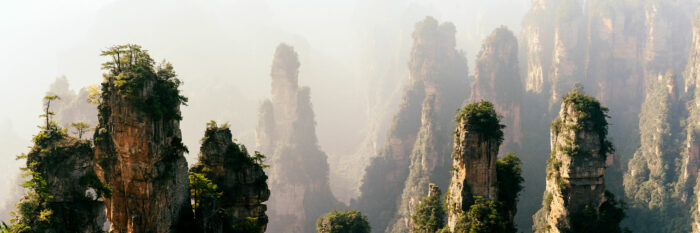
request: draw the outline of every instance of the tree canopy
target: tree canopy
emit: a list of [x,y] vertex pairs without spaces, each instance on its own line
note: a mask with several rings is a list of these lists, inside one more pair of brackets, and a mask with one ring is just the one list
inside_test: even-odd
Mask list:
[[363,215],[360,211],[356,210],[348,210],[344,211],[332,210],[332,211],[318,219],[316,224],[318,233],[370,233],[370,228],[369,223],[366,215]]
[[422,233],[432,233],[436,232],[445,226],[445,222],[446,214],[443,206],[440,200],[441,193],[439,189],[435,188],[435,193],[431,195],[424,196],[416,206],[414,212],[411,216],[412,227],[411,232]]
[[[179,87],[182,83],[177,77],[173,67],[169,62],[163,61],[157,66],[146,50],[143,50],[140,45],[128,44],[113,46],[106,50],[102,51],[101,55],[111,58],[110,60],[102,64],[102,69],[108,71],[104,74],[105,80],[102,87],[102,99],[108,99],[111,92],[115,91],[145,113],[156,120],[182,120],[179,109],[179,105],[186,105],[188,99],[180,93]],[[94,102],[99,102],[100,100],[96,98],[90,98]],[[146,89],[150,87],[150,91]]]
[[465,120],[467,124],[468,130],[476,132],[489,138],[493,138],[497,139],[499,143],[503,141],[503,133],[502,129],[505,128],[505,125],[500,124],[499,117],[494,109],[493,105],[490,101],[482,100],[481,101],[467,105],[457,115],[455,120],[458,122]]

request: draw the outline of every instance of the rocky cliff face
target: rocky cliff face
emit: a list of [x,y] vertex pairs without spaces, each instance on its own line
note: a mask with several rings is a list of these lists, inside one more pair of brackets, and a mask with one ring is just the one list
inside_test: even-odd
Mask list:
[[274,153],[275,143],[277,141],[276,126],[274,111],[274,108],[270,100],[265,100],[259,109],[258,116],[259,121],[258,121],[256,129],[256,147],[264,154],[270,155]]
[[384,146],[376,157],[372,158],[365,172],[360,189],[362,195],[351,205],[355,206],[368,216],[372,229],[384,230],[395,213],[397,203],[392,201],[385,201],[386,197],[391,197],[398,200],[408,173],[409,156],[414,145],[421,122],[422,101],[425,97],[425,91],[424,84],[417,80],[411,80],[411,84],[406,87],[399,110],[395,115]]
[[685,84],[685,92],[689,92],[698,91],[696,87],[700,84],[700,31],[700,7],[696,10],[693,22],[692,34],[691,49],[689,50],[688,59],[687,57],[688,62],[685,68],[684,76]]
[[548,93],[551,86],[551,81],[548,77],[552,61],[553,44],[549,42],[554,40],[554,25],[553,20],[556,7],[557,1],[547,0],[532,0],[530,9],[523,19],[520,40],[520,44],[522,49],[520,53],[522,57],[521,61],[525,75],[525,90],[529,92],[538,93]]
[[99,122],[95,135],[95,155],[97,162],[96,172],[100,179],[112,189],[112,197],[106,198],[107,208],[107,217],[112,224],[110,229],[112,233],[139,232],[151,232],[162,233],[183,231],[179,225],[187,224],[192,215],[188,190],[187,163],[183,155],[186,149],[182,143],[179,125],[180,116],[179,105],[186,101],[177,90],[179,83],[171,66],[166,64],[156,67],[146,52],[134,45],[115,46],[102,54],[115,59],[104,64],[106,70],[105,79],[102,85],[102,98],[99,107]]
[[268,232],[307,232],[315,230],[315,221],[321,214],[326,213],[335,208],[343,208],[342,204],[336,200],[331,192],[328,180],[328,166],[326,154],[319,148],[316,136],[314,115],[310,97],[310,91],[308,87],[298,88],[297,79],[299,64],[296,52],[288,45],[282,44],[277,47],[272,67],[272,100],[264,103],[261,107],[257,135],[259,151],[268,152],[271,158],[271,169],[269,186],[271,191],[268,214],[270,219],[268,226]]
[[518,61],[518,47],[517,40],[511,31],[504,26],[494,30],[489,37],[485,39],[477,58],[475,72],[475,81],[473,86],[471,99],[472,101],[487,100],[493,103],[497,112],[503,117],[502,122],[509,127],[505,129],[505,138],[503,151],[511,152],[517,150],[521,142],[522,133],[521,130],[521,103],[523,96],[523,87],[521,82]]
[[566,91],[575,83],[578,78],[583,77],[584,71],[581,64],[584,64],[586,44],[585,42],[586,34],[585,20],[583,16],[582,5],[580,1],[576,0],[565,0],[558,4],[555,15],[554,46],[552,62],[552,72],[550,76],[552,81],[552,89],[550,102],[554,102],[563,96]]
[[[455,27],[450,23],[439,24],[435,19],[429,17],[416,24],[413,35],[414,43],[409,64],[409,85],[405,90],[403,100],[390,131],[384,148],[376,158],[372,159],[364,177],[361,189],[362,195],[354,205],[368,215],[373,229],[379,229],[388,232],[406,232],[411,228],[410,217],[416,203],[428,193],[428,183],[432,182],[444,187],[449,179],[449,160],[446,156],[451,149],[451,140],[447,137],[453,112],[467,96],[467,70],[466,61],[461,52],[455,49]],[[399,201],[395,203],[386,199]]]
[[[687,73],[692,73],[693,49],[689,49],[690,44],[688,7],[696,5],[690,2],[678,1],[676,2],[655,2],[640,6],[644,41],[639,60],[643,67],[643,74],[646,84],[646,96],[639,115],[640,146],[629,163],[624,185],[629,205],[630,225],[635,232],[661,232],[690,231],[691,221],[688,216],[688,202],[692,199],[697,170],[697,164],[694,134],[694,104],[695,80]],[[686,65],[685,87],[682,80],[674,71],[680,71]],[[623,98],[620,102],[628,101]]]
[[498,195],[496,162],[500,144],[503,139],[502,125],[498,122],[495,111],[491,108],[484,116],[491,117],[485,121],[492,124],[484,124],[474,117],[474,112],[465,111],[457,116],[457,126],[454,137],[454,145],[452,175],[448,192],[445,198],[448,218],[448,225],[451,232],[455,231],[455,226],[461,215],[469,211],[470,207],[475,201],[476,196],[490,200],[497,200]]
[[[684,68],[689,49],[690,33],[689,11],[698,5],[694,1],[613,1],[603,0],[581,1],[553,1],[535,0],[527,16],[523,20],[521,43],[526,94],[523,105],[530,106],[522,111],[525,132],[531,132],[539,117],[553,118],[559,110],[555,102],[572,84],[579,82],[594,96],[615,111],[610,111],[611,135],[619,146],[608,160],[610,167],[607,174],[608,190],[619,193],[623,191],[622,175],[629,160],[639,149],[639,118],[646,85],[669,70],[677,73]],[[545,141],[538,134],[525,136],[526,144],[538,144]],[[550,105],[544,114],[540,114],[543,110],[538,107],[542,95],[547,95]],[[542,168],[525,168],[525,177],[531,177]],[[524,148],[521,154],[536,154],[540,152]],[[692,81],[686,80],[686,94],[692,87]],[[528,179],[528,187],[537,187],[542,185],[532,184],[532,179]],[[545,39],[549,34],[548,28],[552,28],[551,39]],[[550,63],[549,71],[541,72]],[[531,163],[539,158],[525,159]],[[548,83],[552,84],[552,90],[548,91]],[[678,98],[688,98],[679,93]],[[536,87],[543,82],[541,90]],[[538,128],[545,125],[537,123]],[[546,61],[539,54],[550,60]],[[631,219],[635,218],[632,212]]]
[[689,204],[692,216],[691,220],[692,232],[700,232],[700,198],[697,197],[700,195],[700,180],[697,179],[700,166],[700,143],[698,139],[700,135],[700,88],[697,87],[700,83],[700,8],[695,13],[693,31],[693,36],[691,48],[687,64],[684,75],[686,87],[686,93],[693,93],[694,99],[689,101],[690,109],[689,115],[687,120],[688,124],[686,131],[687,133],[684,150],[685,154],[683,161],[680,179],[681,201],[685,204]]
[[298,76],[300,64],[298,60],[298,55],[291,46],[284,44],[280,44],[276,49],[274,54],[270,76],[271,76],[271,103],[274,110],[275,127],[277,134],[272,140],[286,140],[292,130],[291,127],[296,118],[297,93],[299,88],[298,83]]
[[543,207],[537,215],[533,229],[539,232],[562,232],[570,230],[579,230],[576,226],[581,224],[581,220],[573,217],[585,210],[594,212],[594,216],[601,212],[601,207],[606,200],[605,184],[604,180],[606,155],[613,149],[610,143],[606,138],[607,134],[606,108],[601,106],[596,100],[577,91],[572,91],[563,99],[559,116],[552,124],[551,139],[551,147],[552,153],[547,166],[546,188]]
[[[195,216],[195,222],[203,232],[219,233],[228,232],[242,232],[246,230],[256,230],[261,233],[265,231],[268,219],[265,213],[267,209],[266,205],[262,203],[270,198],[270,191],[267,186],[267,177],[261,164],[257,163],[248,153],[245,147],[233,142],[230,128],[220,127],[211,123],[206,130],[200,151],[199,162],[189,169],[193,172],[202,173],[216,185],[221,196],[217,198],[208,197],[202,198]],[[252,225],[254,229],[241,229],[247,225]]]
[[680,1],[674,2],[660,1],[647,4],[643,9],[645,20],[645,26],[646,42],[643,48],[643,60],[647,76],[654,76],[659,72],[663,72],[668,69],[677,70],[681,70],[685,67],[687,54],[685,51],[689,50],[691,35],[691,25],[690,11],[695,4],[691,1]]
[[[89,141],[75,138],[59,132],[49,132],[45,131],[35,138],[36,144],[31,152],[27,154],[27,166],[34,176],[32,183],[36,179],[42,179],[47,183],[43,184],[46,190],[35,190],[41,200],[42,192],[53,197],[46,200],[44,208],[51,213],[43,218],[47,218],[46,222],[52,225],[43,229],[40,225],[26,224],[36,231],[42,230],[46,232],[79,232],[84,233],[103,232],[106,220],[104,211],[105,205],[103,197],[110,197],[110,191],[100,182],[95,173],[95,164],[93,160],[93,149]],[[37,196],[25,196],[18,206],[23,206]],[[30,216],[21,216],[17,219],[20,223],[27,222],[25,218]],[[21,208],[18,213],[25,213]],[[42,187],[39,181],[37,187]],[[34,218],[32,221],[42,221]]]
[[632,217],[632,226],[636,227],[638,232],[659,232],[690,231],[687,215],[687,205],[679,203],[679,190],[667,188],[675,186],[679,179],[679,164],[675,161],[681,161],[682,157],[681,152],[682,132],[681,123],[684,113],[684,106],[680,104],[676,86],[677,76],[670,72],[665,75],[660,74],[654,79],[648,81],[646,95],[639,118],[640,141],[641,145],[630,161],[624,178],[624,186],[630,206],[629,212]]

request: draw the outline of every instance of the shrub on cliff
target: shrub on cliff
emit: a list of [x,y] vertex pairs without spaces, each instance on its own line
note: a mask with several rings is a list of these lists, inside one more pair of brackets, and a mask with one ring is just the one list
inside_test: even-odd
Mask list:
[[494,109],[492,103],[488,101],[482,100],[479,102],[467,105],[462,111],[457,114],[455,121],[459,122],[463,120],[467,121],[468,130],[473,131],[491,138],[496,138],[500,144],[503,140],[503,133],[502,129],[506,127],[500,123],[498,115]]
[[370,233],[370,228],[369,223],[366,215],[363,215],[359,210],[343,211],[333,210],[326,215],[321,217],[317,220],[316,227],[318,233]]
[[476,197],[476,202],[470,208],[468,212],[460,214],[460,215],[455,226],[454,233],[495,233],[506,232],[507,227],[506,225],[506,221],[498,211],[501,207],[499,202]]
[[434,195],[430,195],[423,197],[419,203],[415,207],[414,213],[411,215],[412,227],[412,232],[423,233],[432,233],[437,231],[445,226],[445,222],[446,214],[442,204],[440,202],[440,197],[441,195],[439,189],[436,189],[436,193]]
[[566,231],[571,233],[598,232],[618,233],[627,232],[631,232],[629,229],[620,227],[620,223],[626,216],[624,209],[626,208],[624,202],[618,202],[612,193],[606,191],[605,196],[606,196],[606,200],[600,207],[597,212],[594,208],[588,205],[582,210],[572,214],[570,217],[570,222],[572,223],[572,227]]
[[[157,65],[155,63],[146,50],[141,49],[141,46],[132,44],[114,46],[102,52],[101,55],[112,59],[102,64],[102,69],[110,72],[104,74],[105,82],[103,83],[102,92],[102,99],[108,99],[111,92],[117,92],[150,117],[156,120],[182,120],[179,110],[181,104],[186,105],[188,99],[180,94],[179,86],[182,84],[175,73],[172,65],[168,62],[164,61]],[[148,96],[143,96],[144,91],[147,87],[152,89]]]
[[[524,188],[522,184],[524,180],[521,174],[522,170],[521,168],[522,164],[521,160],[513,153],[509,153],[504,157],[497,160],[497,172],[498,196],[498,200],[502,205],[500,211],[503,219],[511,219],[511,217],[515,215],[516,211],[519,193]],[[511,222],[505,225],[508,229],[508,232],[517,232],[514,225]]]

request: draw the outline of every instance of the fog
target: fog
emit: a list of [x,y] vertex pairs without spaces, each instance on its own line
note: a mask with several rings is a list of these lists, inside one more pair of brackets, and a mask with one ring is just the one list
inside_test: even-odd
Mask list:
[[[254,131],[259,103],[270,93],[270,66],[276,45],[283,42],[295,47],[300,57],[299,85],[310,85],[317,122],[317,132],[321,148],[328,152],[332,178],[339,157],[354,155],[360,148],[364,138],[374,135],[377,144],[364,151],[371,151],[380,145],[399,98],[401,86],[408,78],[406,67],[411,40],[410,35],[414,23],[428,15],[443,21],[453,22],[457,29],[457,47],[465,52],[471,67],[482,40],[495,26],[506,25],[517,33],[522,17],[529,6],[527,1],[502,0],[496,1],[370,1],[275,0],[227,1],[215,0],[201,1],[3,1],[0,5],[0,76],[0,139],[0,162],[4,177],[15,177],[22,163],[14,160],[16,155],[26,151],[40,123],[41,99],[57,77],[65,75],[74,91],[102,81],[100,65],[104,60],[99,54],[101,50],[116,44],[133,43],[142,45],[157,60],[165,59],[172,63],[184,84],[181,90],[191,100],[182,109],[184,119],[181,123],[184,141],[191,152],[186,156],[191,163],[196,157],[206,121],[229,122],[235,138],[252,148],[255,144]],[[6,197],[16,184],[0,178],[0,197]],[[346,201],[357,193],[340,195],[340,199]]]

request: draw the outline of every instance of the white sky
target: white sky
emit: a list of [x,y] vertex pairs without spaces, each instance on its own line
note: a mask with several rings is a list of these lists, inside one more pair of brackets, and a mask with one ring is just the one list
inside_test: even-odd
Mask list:
[[[120,20],[136,24],[141,20],[152,21],[145,24],[177,28],[196,29],[200,24],[182,25],[176,14],[184,10],[198,11],[213,19],[201,22],[217,22],[223,27],[232,26],[233,31],[224,33],[234,44],[239,32],[249,34],[252,30],[235,28],[235,26],[266,25],[274,30],[285,32],[303,41],[320,53],[332,59],[340,59],[349,55],[355,56],[351,41],[358,25],[353,25],[353,16],[364,14],[360,7],[373,5],[367,1],[331,0],[304,0],[233,1],[213,0],[203,4],[194,4],[190,1],[143,1],[145,5],[162,5],[161,11],[148,18],[150,12],[134,9],[135,1],[97,0],[79,0],[51,1],[28,0],[24,1],[0,1],[0,8],[0,107],[0,119],[9,119],[22,137],[28,138],[34,133],[40,109],[41,98],[54,78],[65,74],[74,89],[101,81],[99,66],[102,60],[98,55],[100,49],[120,42],[136,42],[151,50],[153,56],[158,60],[165,58],[173,62],[178,59],[176,43],[163,43],[171,46],[161,50],[158,35],[147,35],[149,30],[131,29],[129,24],[119,24]],[[465,46],[465,31],[484,31],[488,33],[492,29],[480,29],[463,21],[484,18],[483,14],[501,12],[503,17],[517,18],[510,13],[524,14],[527,0],[517,1],[462,1],[419,0],[415,1],[391,1],[398,8],[408,8],[417,6],[442,21],[452,21],[457,25],[459,41]],[[242,92],[263,97],[267,96],[268,81],[263,77],[247,78],[264,80],[237,82]],[[265,51],[253,51],[252,53],[265,55],[262,74],[269,72],[269,63],[274,45]],[[107,40],[100,33],[106,32],[124,31],[124,38],[113,37]],[[493,25],[505,24],[517,28],[520,21],[510,20],[510,22],[497,22]],[[131,12],[113,12],[120,9],[116,5],[126,5]],[[124,26],[128,28],[99,28],[114,25]],[[469,61],[477,51],[467,51]],[[156,18],[161,15],[168,15],[176,19]],[[95,46],[97,40],[108,42]],[[189,77],[181,77],[187,85]],[[254,85],[252,89],[244,86],[248,83]],[[197,41],[198,37],[183,39]],[[169,24],[171,20],[179,23],[175,25]],[[183,64],[174,64],[177,70]],[[302,77],[299,82],[304,83],[306,79]],[[136,17],[139,21],[128,21]],[[302,73],[306,64],[302,64]],[[256,20],[255,24],[247,21]]]
[[[508,25],[517,35],[521,19],[529,6],[529,0],[235,0],[0,0],[0,139],[4,139],[0,144],[0,177],[8,177],[18,171],[19,162],[14,160],[15,155],[25,151],[40,122],[41,100],[56,77],[66,75],[73,90],[102,81],[99,52],[109,46],[126,43],[137,43],[149,50],[155,61],[166,59],[172,63],[184,84],[181,89],[190,99],[190,106],[183,107],[183,140],[192,152],[187,159],[195,158],[205,122],[212,119],[230,122],[234,135],[251,148],[259,103],[269,96],[269,73],[274,49],[281,41],[290,44],[299,52],[301,63],[299,83],[310,86],[321,147],[332,156],[350,155],[365,135],[366,126],[373,116],[368,110],[375,103],[370,92],[392,91],[391,85],[400,88],[406,78],[406,62],[411,44],[410,34],[414,23],[430,14],[441,22],[450,21],[456,25],[458,48],[464,50],[473,73],[472,62],[483,38],[499,25]],[[0,198],[9,185],[8,179],[0,179]],[[387,78],[389,86],[376,87],[376,79]]]

